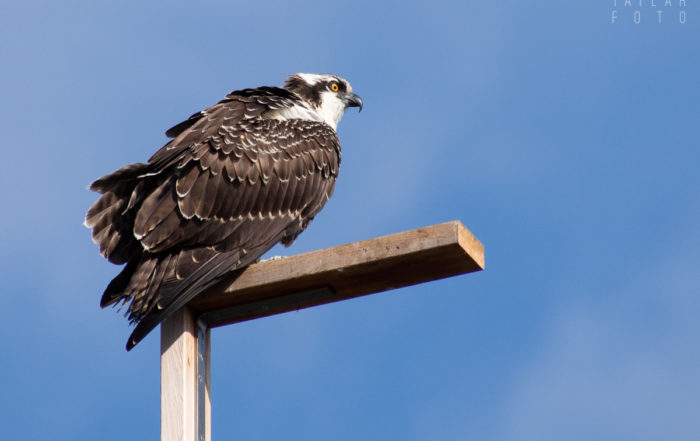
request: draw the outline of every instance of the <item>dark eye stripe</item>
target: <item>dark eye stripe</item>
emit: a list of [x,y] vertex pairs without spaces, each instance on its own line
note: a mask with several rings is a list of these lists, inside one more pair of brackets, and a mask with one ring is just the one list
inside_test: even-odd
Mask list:
[[[333,80],[328,83],[328,87],[331,91],[338,92],[344,92],[346,91],[346,87],[344,83],[339,81]],[[337,90],[333,90],[333,87],[334,83],[337,87]]]

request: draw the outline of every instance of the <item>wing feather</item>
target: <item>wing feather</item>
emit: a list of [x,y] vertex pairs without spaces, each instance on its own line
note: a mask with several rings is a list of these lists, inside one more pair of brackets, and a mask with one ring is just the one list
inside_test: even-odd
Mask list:
[[274,160],[272,165],[274,173],[278,180],[283,181],[288,181],[291,173],[290,160],[286,158],[281,160],[281,158]]
[[189,193],[197,179],[199,175],[199,171],[197,167],[190,165],[188,169],[177,178],[176,185],[176,191],[179,199],[184,198]]
[[198,168],[198,176],[190,192],[185,197],[178,200],[178,206],[183,216],[187,219],[192,219],[198,212],[198,206],[205,197],[205,192],[209,181],[208,176],[208,172],[202,170]]
[[171,180],[166,180],[151,193],[143,202],[140,209],[138,210],[134,224],[134,234],[137,239],[141,239],[154,229],[169,216],[176,206],[176,201],[174,192],[172,187]]
[[238,215],[252,217],[256,214],[252,210],[254,206],[259,195],[261,186],[259,182],[254,183],[256,184],[249,184],[245,187],[246,189],[245,194],[245,198],[239,207],[239,211]]
[[210,220],[212,216],[212,209],[215,204],[218,191],[217,190],[219,185],[220,177],[204,171],[202,175],[206,176],[206,185],[203,197],[200,198],[197,205],[196,215],[199,219],[206,220]]
[[171,211],[167,217],[141,239],[141,242],[145,249],[153,253],[162,251],[175,245],[182,239],[182,235],[177,233],[185,233],[182,227],[182,222],[181,218],[176,211]]
[[271,179],[265,186],[265,194],[259,198],[258,209],[259,212],[266,216],[273,216],[279,213],[281,209],[283,199],[284,199],[288,182],[283,182],[277,179]]
[[294,201],[299,184],[302,179],[294,176],[287,181],[287,187],[281,202],[279,206],[279,210],[284,213],[291,213]]

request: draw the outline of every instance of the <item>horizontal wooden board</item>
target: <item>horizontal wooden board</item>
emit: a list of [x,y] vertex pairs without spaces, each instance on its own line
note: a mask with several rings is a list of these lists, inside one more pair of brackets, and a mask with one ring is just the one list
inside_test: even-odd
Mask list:
[[256,263],[228,278],[190,302],[189,306],[212,326],[219,326],[360,296],[472,272],[484,269],[484,250],[482,245],[458,220],[288,257]]

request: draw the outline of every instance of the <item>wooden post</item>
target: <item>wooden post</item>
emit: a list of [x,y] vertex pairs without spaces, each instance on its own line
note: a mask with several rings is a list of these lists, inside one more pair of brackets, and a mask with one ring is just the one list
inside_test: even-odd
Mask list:
[[210,441],[210,359],[210,328],[197,320],[190,308],[185,307],[168,317],[161,326],[161,441]]
[[457,220],[441,224],[289,257],[254,264],[199,295],[181,310],[169,317],[161,326],[161,441],[211,441],[210,403],[210,328],[379,292],[484,269],[484,250],[480,242]]

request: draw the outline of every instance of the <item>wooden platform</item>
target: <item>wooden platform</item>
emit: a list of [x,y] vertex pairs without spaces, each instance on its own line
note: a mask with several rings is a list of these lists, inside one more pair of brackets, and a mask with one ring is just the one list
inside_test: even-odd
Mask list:
[[259,262],[229,277],[208,291],[200,295],[179,311],[169,317],[161,326],[161,440],[208,441],[211,436],[210,389],[210,328],[380,292],[484,269],[484,250],[482,245],[458,220],[279,259]]
[[288,257],[260,262],[250,266],[240,275],[222,283],[192,301],[189,305],[205,322],[214,327],[384,291],[480,270],[484,268],[484,253],[482,244],[458,221],[445,223]]

